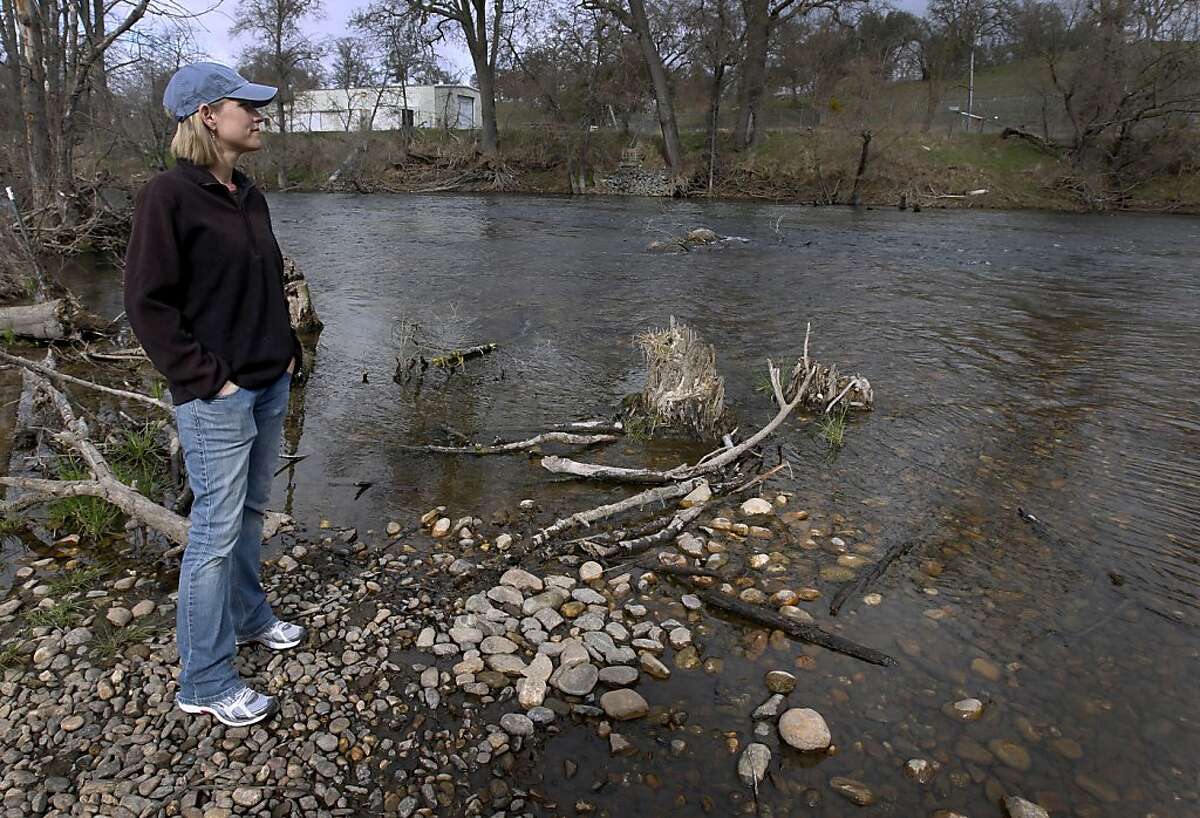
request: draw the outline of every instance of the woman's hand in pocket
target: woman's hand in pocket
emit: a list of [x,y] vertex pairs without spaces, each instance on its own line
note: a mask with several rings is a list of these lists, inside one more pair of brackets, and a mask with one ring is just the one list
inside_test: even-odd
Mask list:
[[217,397],[227,397],[237,392],[240,388],[238,385],[231,381],[226,381],[226,382],[217,394]]

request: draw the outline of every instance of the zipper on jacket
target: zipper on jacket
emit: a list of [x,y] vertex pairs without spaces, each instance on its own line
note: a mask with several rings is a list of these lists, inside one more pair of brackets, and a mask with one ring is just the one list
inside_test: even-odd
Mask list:
[[261,255],[254,236],[252,227],[245,209],[238,195],[229,190],[222,183],[221,187],[230,198],[232,198],[242,218],[246,231],[248,239],[256,257],[260,257]]

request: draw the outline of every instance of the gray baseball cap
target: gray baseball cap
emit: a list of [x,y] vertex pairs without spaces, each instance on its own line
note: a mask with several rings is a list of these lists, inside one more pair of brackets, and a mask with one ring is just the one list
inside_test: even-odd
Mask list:
[[226,66],[210,62],[196,62],[184,66],[175,72],[168,83],[164,93],[163,102],[165,107],[180,122],[197,111],[201,104],[211,104],[223,98],[248,101],[257,106],[267,105],[276,95],[278,89],[272,86],[251,83],[234,70]]

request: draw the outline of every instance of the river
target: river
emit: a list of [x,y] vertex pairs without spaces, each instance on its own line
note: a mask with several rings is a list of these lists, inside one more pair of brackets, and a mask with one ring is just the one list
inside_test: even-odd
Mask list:
[[[274,501],[314,530],[321,519],[378,530],[389,518],[407,523],[434,505],[484,517],[535,497],[543,520],[620,495],[620,491],[553,479],[526,455],[473,459],[422,455],[401,446],[444,440],[446,427],[481,441],[534,434],[553,422],[611,414],[624,395],[638,390],[643,367],[631,337],[676,316],[715,345],[729,400],[747,433],[773,414],[760,385],[768,357],[791,365],[812,322],[812,355],[871,379],[876,410],[851,418],[842,448],[833,453],[808,424],[790,420],[775,438],[792,467],[770,487],[793,495],[787,509],[807,509],[822,547],[767,544],[786,559],[768,588],[816,586],[825,596],[807,606],[818,622],[899,657],[900,667],[880,668],[792,644],[753,644],[736,628],[705,614],[697,631],[702,657],[724,659],[640,688],[653,706],[688,713],[683,728],[646,722],[624,729],[642,752],[610,760],[607,743],[583,727],[563,730],[525,775],[561,807],[586,799],[614,816],[754,814],[755,798],[738,780],[728,740],[753,741],[750,712],[767,698],[763,673],[784,668],[800,678],[787,704],[822,712],[839,751],[814,764],[778,747],[757,801],[760,814],[925,816],[944,808],[975,817],[999,815],[998,792],[1016,792],[1052,807],[1053,816],[1200,816],[1200,722],[1196,714],[1200,651],[1200,220],[1179,218],[967,211],[896,212],[747,204],[485,196],[360,196],[289,194],[270,197],[279,242],[307,274],[323,322],[313,375],[288,426],[288,450],[309,457],[278,477]],[[501,351],[468,365],[466,373],[394,384],[396,326],[403,317],[472,343],[497,342]],[[908,538],[918,543],[879,583],[880,605],[851,600],[836,621],[829,618],[833,534],[869,558]],[[749,241],[672,256],[644,253],[649,241],[700,225]],[[629,465],[672,466],[704,449],[626,441],[596,457]],[[857,809],[829,788],[832,776],[851,776],[872,788],[876,805]],[[85,300],[116,313],[111,277],[73,280]],[[944,714],[945,705],[967,696],[986,703],[982,720],[962,723]],[[930,784],[910,782],[901,767],[914,756],[942,766]],[[1044,522],[1035,528],[1018,517],[1019,506]],[[677,756],[667,746],[680,735],[689,748]],[[572,778],[560,766],[568,756],[580,765]]]

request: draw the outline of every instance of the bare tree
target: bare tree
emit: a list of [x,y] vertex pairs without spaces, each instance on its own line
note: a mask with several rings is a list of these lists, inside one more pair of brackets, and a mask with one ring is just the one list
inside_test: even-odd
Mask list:
[[741,0],[744,18],[744,56],[740,66],[738,89],[738,113],[735,130],[735,140],[740,149],[760,144],[765,134],[762,121],[768,75],[768,56],[773,33],[781,23],[807,14],[815,9],[822,8],[837,12],[842,8],[854,5],[860,0]]
[[399,89],[398,106],[391,101],[398,95],[388,95],[389,105],[400,122],[401,146],[406,152],[411,142],[416,121],[415,111],[410,108],[407,91],[408,85],[414,83],[438,83],[446,80],[445,72],[441,69],[432,46],[437,37],[436,31],[431,30],[428,14],[414,10],[407,5],[381,0],[354,14],[351,19],[351,26],[360,33],[379,63],[376,73],[381,85],[394,84]]
[[138,0],[128,4],[123,14],[116,12],[116,5],[95,4],[90,0],[0,0],[3,20],[0,33],[10,65],[10,78],[17,92],[17,110],[24,127],[27,181],[36,206],[52,204],[60,192],[58,215],[64,223],[76,218],[69,201],[75,186],[75,150],[81,133],[80,120],[84,117],[91,88],[105,84],[104,56],[117,40],[145,16],[150,0]]
[[113,136],[112,143],[141,156],[147,167],[159,170],[167,169],[169,158],[169,146],[175,130],[175,120],[163,108],[162,101],[165,88],[171,76],[183,65],[202,58],[202,53],[186,20],[172,19],[158,25],[140,27],[131,32],[117,57],[120,62],[105,77],[111,88],[114,114],[110,132]]
[[737,65],[741,55],[742,28],[732,0],[695,0],[685,8],[685,16],[695,34],[696,60],[707,74],[708,85],[706,123],[707,132],[706,145],[708,168],[708,189],[712,191],[715,181],[718,146],[718,132],[721,101],[725,91],[728,70]]
[[504,42],[528,11],[528,6],[520,0],[398,0],[414,12],[428,15],[452,26],[452,30],[466,45],[472,59],[481,100],[481,114],[480,151],[487,156],[494,157],[497,152],[499,139],[496,115],[496,78],[498,58]]
[[1077,168],[1093,160],[1102,160],[1112,190],[1119,191],[1132,181],[1129,177],[1139,166],[1148,171],[1154,148],[1172,144],[1187,131],[1200,111],[1200,10],[1194,0],[1101,0],[1085,3],[1080,0],[1067,0],[1048,9],[1046,2],[1007,6],[1006,19],[1010,36],[1022,36],[1026,47],[1041,57],[1071,131],[1070,157]]
[[279,90],[274,106],[280,145],[276,159],[278,188],[283,189],[288,186],[287,135],[289,124],[286,117],[287,106],[293,99],[295,80],[320,59],[321,47],[301,31],[301,23],[307,17],[321,15],[322,9],[321,0],[240,0],[231,34],[249,34],[256,45],[243,58],[243,62],[262,64],[267,71],[263,80],[277,86]]
[[657,114],[663,139],[665,158],[670,169],[675,176],[682,176],[684,168],[684,155],[677,124],[672,88],[664,56],[655,32],[652,27],[645,0],[583,0],[583,7],[610,13],[634,35],[640,49],[654,93]]

